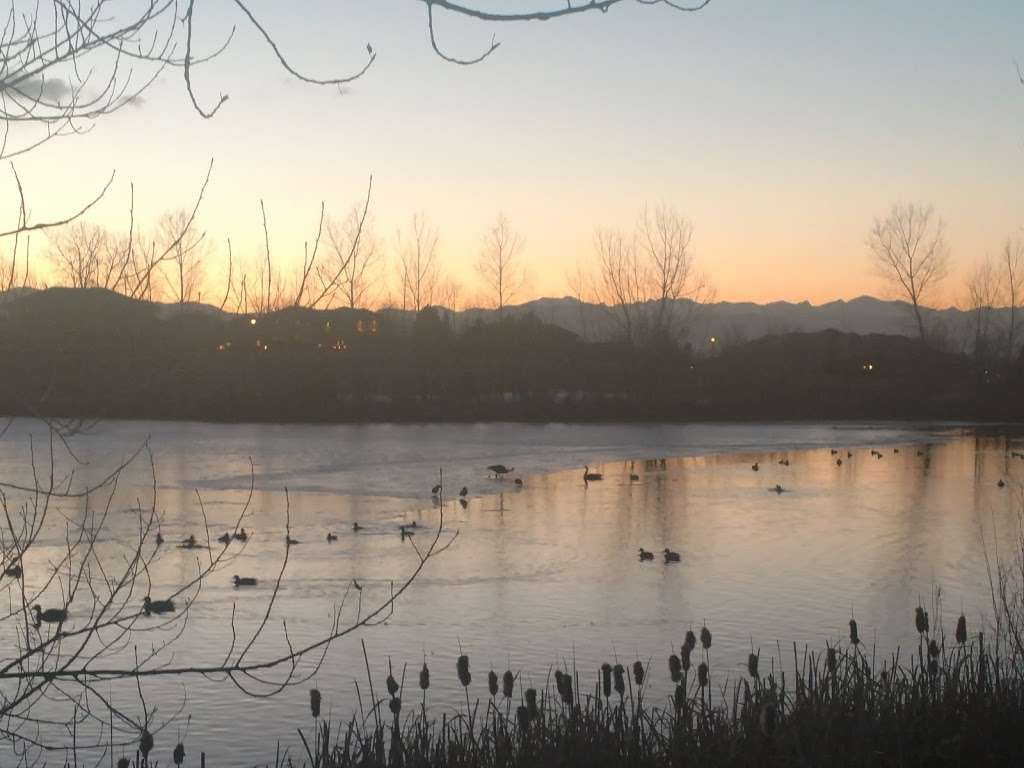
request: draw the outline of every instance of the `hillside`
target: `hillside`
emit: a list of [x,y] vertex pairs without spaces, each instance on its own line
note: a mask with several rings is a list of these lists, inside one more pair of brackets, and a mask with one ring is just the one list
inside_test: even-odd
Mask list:
[[1001,374],[977,369],[966,356],[931,350],[904,336],[823,331],[769,335],[715,349],[712,355],[696,355],[680,347],[636,348],[612,341],[589,341],[536,315],[516,312],[499,321],[455,324],[433,309],[419,314],[291,308],[258,318],[184,310],[132,300],[101,290],[52,289],[22,296],[0,306],[0,359],[6,361],[0,383],[0,413],[242,421],[709,419],[834,418],[1022,418],[1021,365]]

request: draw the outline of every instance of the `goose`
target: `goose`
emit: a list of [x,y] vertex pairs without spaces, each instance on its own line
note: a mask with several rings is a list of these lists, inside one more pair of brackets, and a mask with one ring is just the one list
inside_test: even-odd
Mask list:
[[228,544],[233,539],[230,533],[226,532],[218,538],[218,541],[224,544]]
[[496,478],[514,471],[514,467],[507,467],[502,464],[495,464],[487,467],[488,470],[494,474]]
[[236,588],[242,586],[255,586],[257,583],[257,579],[253,577],[241,577],[237,575],[232,576],[233,583]]
[[666,547],[663,551],[664,559],[666,563],[676,562],[680,562],[680,557],[679,553],[672,551]]
[[432,496],[438,496],[442,488],[441,484],[436,484],[431,488],[431,492]]
[[648,551],[641,547],[639,550],[639,559],[642,561],[648,561],[653,560],[654,556],[654,552]]
[[19,563],[13,563],[5,568],[4,573],[7,576],[14,578],[19,578],[23,575],[23,570]]
[[464,485],[459,492],[459,497],[464,497],[468,495],[468,488]]
[[352,527],[355,532],[362,530],[362,526],[357,522],[359,521],[355,521]]
[[597,481],[603,480],[603,473],[591,472],[589,470],[589,466],[585,466],[584,478],[584,482]]
[[244,527],[238,532],[232,534],[233,538],[237,540],[243,541],[247,541],[248,535]]
[[759,462],[755,462],[751,467],[752,471],[756,471],[755,472],[759,471]]
[[328,532],[326,536],[326,540],[329,542],[333,542],[337,540],[337,535],[331,532]]
[[35,613],[35,626],[38,630],[42,623],[51,623],[61,624],[67,619],[68,613],[66,609],[58,608],[53,608],[42,610],[40,605],[36,604],[31,608]]
[[143,608],[146,615],[170,613],[176,610],[174,602],[170,599],[153,601],[148,594],[143,600]]

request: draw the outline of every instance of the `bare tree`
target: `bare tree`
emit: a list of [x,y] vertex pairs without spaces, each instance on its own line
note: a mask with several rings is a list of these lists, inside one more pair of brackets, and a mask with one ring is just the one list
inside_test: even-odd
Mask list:
[[525,281],[525,272],[520,261],[524,241],[520,235],[513,231],[506,216],[502,212],[485,237],[476,267],[492,302],[500,314],[509,302],[523,286]]
[[59,281],[64,285],[74,288],[109,287],[109,276],[113,270],[111,262],[112,250],[110,245],[111,235],[104,227],[79,220],[62,227],[51,233],[49,237],[50,247],[49,256]]
[[968,276],[966,285],[967,291],[967,309],[972,319],[974,342],[974,353],[977,358],[983,359],[989,355],[992,330],[992,316],[998,301],[999,286],[993,263],[990,258],[984,258]]
[[400,231],[396,236],[396,249],[398,257],[398,275],[401,297],[401,309],[417,312],[426,307],[434,304],[436,290],[440,280],[440,272],[438,250],[438,234],[423,214],[415,214],[412,219],[409,233],[404,239]]
[[926,331],[921,309],[933,288],[948,274],[949,250],[945,240],[943,222],[935,216],[932,208],[909,203],[893,205],[885,219],[876,219],[868,239],[868,246],[880,274],[897,288],[912,308],[921,342],[926,341]]
[[169,254],[165,264],[164,277],[171,295],[179,305],[201,300],[203,280],[203,264],[208,252],[205,234],[197,230],[194,219],[190,219],[189,212],[182,210],[165,213],[158,225],[158,242],[161,248]]
[[382,257],[382,252],[373,229],[373,222],[368,219],[369,191],[363,205],[353,205],[348,215],[342,222],[329,221],[328,229],[333,257],[332,269],[338,276],[338,292],[343,303],[350,308],[367,308],[372,302],[372,292],[378,277],[376,273]]
[[1011,362],[1016,351],[1017,342],[1016,338],[1017,310],[1024,293],[1024,242],[1019,238],[1008,239],[1004,245],[1000,266],[1004,272],[1005,284],[1005,298],[1008,310],[1007,349],[1006,347],[1007,360]]

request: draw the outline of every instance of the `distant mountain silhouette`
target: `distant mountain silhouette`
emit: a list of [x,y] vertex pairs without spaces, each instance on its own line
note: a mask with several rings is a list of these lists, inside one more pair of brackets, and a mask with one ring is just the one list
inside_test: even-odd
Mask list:
[[[937,349],[900,334],[852,334],[832,329],[760,335],[752,340],[723,343],[704,356],[661,337],[637,347],[611,337],[589,341],[555,321],[565,309],[606,315],[606,309],[549,299],[509,309],[502,316],[477,310],[453,315],[433,308],[416,313],[341,309],[321,311],[292,307],[258,317],[222,313],[206,305],[166,305],[134,300],[104,290],[55,288],[11,297],[0,305],[0,414],[228,421],[503,420],[649,420],[849,418],[1008,419],[1024,418],[1024,359],[994,369],[958,352]],[[811,305],[744,306],[749,315],[734,314],[737,323],[752,323],[761,311],[796,319],[804,311],[817,323],[830,322]],[[885,313],[890,303],[863,299],[826,306],[844,323],[872,306]]]

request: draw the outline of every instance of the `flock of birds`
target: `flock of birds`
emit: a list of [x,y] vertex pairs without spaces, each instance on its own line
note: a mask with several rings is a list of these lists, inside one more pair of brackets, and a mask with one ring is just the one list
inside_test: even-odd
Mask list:
[[[56,624],[59,628],[68,618],[67,608],[43,608],[37,604],[32,606],[34,624],[37,629],[43,624]],[[143,599],[143,612],[146,616],[167,614],[176,611],[174,600],[154,600],[147,594]],[[233,541],[247,542],[249,534],[244,527],[237,531],[224,533],[216,540],[225,545]],[[486,467],[495,479],[503,479],[515,469],[499,463]],[[235,588],[257,586],[258,580],[254,577],[234,575],[231,580]],[[181,549],[198,549],[207,547],[198,541],[193,533],[176,545]],[[397,526],[402,540],[415,535],[418,525],[416,521]],[[681,563],[681,554],[665,547],[662,552],[664,564]],[[584,484],[604,480],[603,473],[593,472],[587,464],[583,472]],[[20,564],[14,563],[5,567],[4,574],[9,577],[20,578],[24,572]],[[655,552],[639,547],[639,558],[641,562],[653,561]],[[463,486],[458,493],[459,501],[464,509],[467,505],[468,487]],[[837,449],[829,449],[837,466],[843,466],[843,459]],[[443,489],[439,482],[431,488],[431,496],[437,501]],[[768,490],[781,495],[788,490],[780,484],[776,484]],[[630,482],[636,482],[640,479],[631,462],[629,476]],[[302,543],[286,534],[285,541],[287,547]],[[326,535],[327,542],[338,541],[338,535],[329,530]],[[870,455],[877,460],[883,458],[883,453],[871,448]],[[1010,457],[1024,460],[1024,452],[1010,451]],[[352,526],[354,533],[365,529],[357,520]],[[164,543],[164,538],[158,530],[155,541],[158,546]],[[755,461],[750,467],[753,472],[760,471],[760,461]],[[782,466],[790,466],[790,460],[785,458],[776,462]],[[524,486],[521,477],[514,477],[515,486]],[[1001,477],[996,484],[1000,489],[1006,486],[1005,482]],[[846,450],[846,459],[854,458],[853,451]],[[362,586],[354,580],[354,586],[361,591]],[[918,450],[917,457],[925,456],[924,451]],[[893,448],[893,454],[900,454],[899,448]]]

